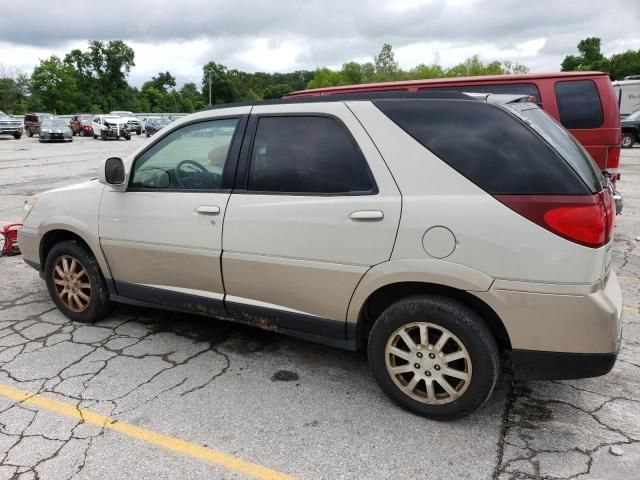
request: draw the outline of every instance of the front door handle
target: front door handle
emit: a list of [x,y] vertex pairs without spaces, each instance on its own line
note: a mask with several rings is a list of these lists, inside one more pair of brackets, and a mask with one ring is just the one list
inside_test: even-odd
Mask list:
[[211,206],[201,205],[203,206],[199,206],[195,209],[196,213],[206,215],[216,215],[220,213],[220,207],[216,206]]
[[349,218],[353,220],[383,220],[384,216],[383,212],[379,210],[361,210],[359,211],[355,211],[350,214]]

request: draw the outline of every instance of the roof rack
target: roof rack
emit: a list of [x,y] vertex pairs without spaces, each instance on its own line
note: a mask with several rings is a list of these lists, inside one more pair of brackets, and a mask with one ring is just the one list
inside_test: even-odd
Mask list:
[[463,93],[452,91],[432,91],[426,90],[415,92],[404,91],[367,92],[325,95],[321,96],[305,96],[280,99],[239,102],[215,105],[203,108],[199,111],[203,111],[234,107],[289,104],[331,102],[335,102],[355,100],[403,99],[405,98],[416,99],[439,99],[462,100],[473,100],[471,97]]

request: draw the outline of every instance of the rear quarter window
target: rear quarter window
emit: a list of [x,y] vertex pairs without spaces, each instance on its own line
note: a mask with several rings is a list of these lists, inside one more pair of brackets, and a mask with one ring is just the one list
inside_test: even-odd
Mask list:
[[441,100],[380,100],[373,103],[396,124],[443,161],[481,188],[491,194],[548,194],[585,195],[590,193],[586,186],[567,163],[540,137],[529,127],[513,115],[496,106],[477,101]]
[[589,129],[601,127],[604,121],[602,107],[596,84],[591,80],[558,81],[554,86],[560,121],[565,128],[572,129]]

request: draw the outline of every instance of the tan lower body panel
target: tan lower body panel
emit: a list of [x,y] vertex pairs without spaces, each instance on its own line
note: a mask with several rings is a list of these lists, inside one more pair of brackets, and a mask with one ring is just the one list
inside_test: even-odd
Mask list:
[[294,310],[298,313],[317,316],[338,321],[344,321],[352,293],[368,267],[336,264],[256,255],[223,252],[222,267],[226,292],[229,297],[239,297],[271,305],[275,308]]
[[621,329],[622,297],[616,274],[612,271],[603,281],[590,286],[530,284],[532,291],[504,289],[505,286],[514,287],[516,282],[506,282],[496,281],[488,292],[469,292],[489,304],[501,319],[509,335],[513,349],[582,353],[611,353],[618,351]]
[[220,271],[220,251],[215,250],[195,249],[173,246],[149,244],[102,239],[101,244],[113,276],[117,281],[135,284],[148,285],[158,288],[176,288],[182,290],[191,290],[224,294]]

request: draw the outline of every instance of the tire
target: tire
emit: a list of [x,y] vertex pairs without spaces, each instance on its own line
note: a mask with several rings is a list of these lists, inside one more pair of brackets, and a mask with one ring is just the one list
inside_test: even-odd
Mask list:
[[624,132],[622,136],[622,148],[630,148],[634,145],[636,140],[632,133]]
[[[450,420],[469,414],[483,405],[494,390],[499,374],[500,361],[498,348],[495,340],[482,318],[463,304],[447,297],[436,295],[420,295],[406,298],[393,304],[382,313],[373,325],[368,341],[368,358],[371,371],[381,389],[397,404],[417,414],[436,420]],[[417,342],[413,351],[402,339],[401,331]],[[447,362],[440,357],[452,353],[464,358]],[[439,348],[438,340],[445,331],[452,336]],[[408,387],[415,377],[419,378],[408,394],[400,386]],[[447,370],[458,375],[465,375],[466,379],[452,377],[441,373]],[[405,360],[386,349],[402,350]],[[394,367],[404,372],[393,375],[389,369]],[[449,394],[442,386],[442,380],[449,385]],[[426,332],[428,338],[420,340],[422,332]],[[429,382],[433,390],[426,390]]]
[[31,129],[29,128],[27,128],[27,136],[29,137],[33,137],[33,133]]
[[[93,255],[89,252],[76,240],[68,240],[55,244],[48,254],[45,263],[45,279],[50,296],[60,311],[71,320],[80,322],[93,323],[107,316],[111,310],[112,305],[109,299],[109,292],[99,266]],[[57,272],[56,266],[64,272],[62,258],[66,259],[66,264],[69,268],[69,272],[82,273],[75,279],[61,281],[65,282],[69,281],[78,299],[85,308],[81,309],[68,294],[59,294],[59,289],[65,290],[67,285],[57,285],[54,280],[54,274],[57,281],[61,278]],[[76,306],[76,310],[69,307],[67,301]],[[81,297],[80,293],[89,298],[88,302]],[[89,285],[89,288],[82,288],[81,285]],[[67,300],[63,300],[65,296]]]
[[80,130],[79,135],[80,137],[84,137],[85,135],[84,130]]
[[94,132],[93,137],[94,140],[98,138],[96,134]]
[[146,137],[149,138],[150,136],[149,132],[147,130],[146,135]]
[[21,139],[22,135],[22,133],[15,133],[17,134],[13,134],[14,139],[18,140]]
[[142,132],[141,128],[140,128],[136,130],[136,133],[138,136],[142,134]]
[[103,132],[101,132],[100,136],[101,140],[106,141],[107,139],[107,137],[105,133]]

